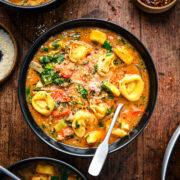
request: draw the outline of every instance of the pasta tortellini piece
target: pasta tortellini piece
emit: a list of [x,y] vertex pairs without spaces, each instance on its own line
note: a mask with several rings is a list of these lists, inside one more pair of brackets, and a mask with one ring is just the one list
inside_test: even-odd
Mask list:
[[36,177],[32,177],[32,180],[47,180],[49,179],[45,176],[40,176]]
[[98,74],[102,76],[103,76],[107,75],[105,74],[109,72],[110,68],[113,63],[113,62],[115,59],[115,54],[113,53],[110,55],[106,56],[106,54],[100,54],[98,61]]
[[54,108],[54,102],[52,97],[47,92],[43,91],[40,91],[38,92],[33,96],[32,101],[32,105],[34,109],[38,112],[43,115],[48,116],[50,115]]
[[118,57],[125,63],[128,65],[130,65],[132,63],[133,59],[133,57],[130,53],[127,47],[123,46],[122,46],[115,48],[115,50],[114,51]]
[[97,42],[101,44],[102,44],[106,41],[107,37],[108,36],[104,33],[98,30],[92,30],[90,36],[90,40],[93,41]]
[[86,142],[90,144],[90,143],[94,143],[98,141],[101,135],[101,132],[99,131],[94,131],[87,133],[85,136]]
[[112,134],[117,136],[121,138],[127,135],[127,132],[125,130],[118,128],[116,128],[112,130]]
[[82,110],[80,110],[76,112],[73,119],[72,126],[75,133],[78,137],[83,137],[86,131],[86,125],[96,125],[98,122],[95,116],[93,115],[95,114],[93,114],[88,111]]
[[98,119],[102,119],[106,114],[107,110],[107,104],[106,103],[102,103],[98,105],[94,105],[96,104],[90,106],[90,107],[94,113],[95,115]]
[[89,46],[86,44],[82,42],[73,42],[70,47],[70,52],[69,57],[71,61],[75,63],[76,62],[85,58],[89,50]]
[[120,94],[120,92],[118,88],[114,85],[108,81],[105,81],[105,83],[104,81],[102,85],[108,90],[115,96],[119,96]]
[[36,172],[40,174],[53,175],[54,175],[54,167],[50,165],[46,165],[38,164],[36,168]]
[[127,76],[126,74],[124,78],[120,80],[119,84],[119,88],[121,93],[124,97],[130,101],[135,101],[139,100],[140,96],[141,96],[144,89],[144,83],[141,77],[142,76],[140,76],[136,74],[131,74],[133,75],[128,74]]

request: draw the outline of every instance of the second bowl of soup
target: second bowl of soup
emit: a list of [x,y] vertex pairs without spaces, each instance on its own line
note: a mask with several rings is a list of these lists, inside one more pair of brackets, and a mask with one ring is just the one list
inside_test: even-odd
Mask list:
[[124,105],[120,113],[110,139],[110,152],[118,149],[126,144],[136,137],[146,124],[153,110],[155,104],[157,91],[157,83],[156,74],[153,63],[148,53],[142,44],[131,34],[119,26],[102,20],[83,19],[71,21],[57,26],[38,39],[33,46],[26,57],[22,68],[19,80],[19,96],[21,107],[27,121],[38,136],[51,146],[61,151],[76,155],[88,156],[93,155],[95,149],[104,139],[112,119],[118,103],[123,103]]

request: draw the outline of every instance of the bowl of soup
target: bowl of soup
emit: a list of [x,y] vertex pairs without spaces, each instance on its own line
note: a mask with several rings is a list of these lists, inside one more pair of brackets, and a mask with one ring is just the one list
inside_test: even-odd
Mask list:
[[26,10],[24,11],[34,10],[45,9],[49,8],[55,5],[58,1],[56,0],[0,0],[0,4],[1,3],[6,7],[10,9],[17,10]]
[[98,145],[104,140],[118,103],[124,104],[111,135],[110,142],[110,152],[116,151],[129,143],[143,130],[150,118],[156,102],[157,92],[157,80],[156,71],[152,60],[147,50],[138,39],[129,32],[120,26],[107,21],[96,19],[77,19],[60,24],[56,26],[37,39],[26,56],[20,72],[18,90],[20,105],[25,118],[28,123],[37,136],[50,146],[59,151],[73,155],[82,156],[93,156]]
[[[87,179],[79,170],[65,162],[56,159],[45,157],[35,157],[33,158],[25,159],[18,162],[10,166],[8,169],[21,179],[26,180],[62,180],[60,179],[67,180],[87,180]],[[1,179],[5,180],[9,180],[12,179],[4,175],[0,175]]]

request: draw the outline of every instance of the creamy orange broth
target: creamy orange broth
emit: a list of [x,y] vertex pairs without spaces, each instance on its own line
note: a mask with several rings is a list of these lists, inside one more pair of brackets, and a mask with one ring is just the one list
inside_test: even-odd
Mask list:
[[[61,167],[61,166],[54,163],[49,163],[41,161],[39,162],[33,162],[27,163],[23,166],[19,167],[18,168],[13,170],[13,173],[17,175],[20,178],[24,180],[58,180],[62,179],[67,180],[81,180],[81,178],[76,174],[69,169],[65,167]],[[6,177],[5,180],[9,180],[10,178]]]
[[51,1],[53,0],[7,0],[10,2],[16,5],[25,6],[35,6],[46,3]]
[[[39,126],[50,136],[56,140],[77,147],[96,147],[104,139],[118,103],[123,103],[124,106],[120,113],[112,134],[110,140],[110,144],[125,136],[138,124],[146,108],[149,96],[149,84],[148,73],[141,57],[131,44],[121,36],[111,31],[105,29],[93,28],[90,27],[84,28],[71,29],[63,32],[54,37],[51,37],[39,50],[32,61],[38,63],[38,65],[45,67],[49,63],[44,63],[42,56],[46,57],[53,54],[56,56],[60,54],[64,56],[64,61],[58,63],[51,59],[50,62],[54,72],[65,81],[68,81],[65,84],[57,85],[57,80],[49,85],[45,85],[42,81],[41,75],[35,69],[30,66],[28,71],[26,84],[27,90],[27,101],[32,115]],[[119,82],[128,75],[137,75],[141,77],[138,69],[132,64],[136,64],[140,67],[142,74],[142,80],[144,87],[140,96],[136,101],[129,100],[120,92],[120,95],[116,96],[110,91],[103,86],[104,82],[109,82],[116,88],[118,92],[121,90]],[[61,93],[65,91],[65,99],[61,98],[61,94],[57,95],[60,106],[58,107],[57,99],[53,99],[54,106],[53,111],[49,106],[45,111],[50,114],[43,115],[42,112],[37,111],[36,107],[32,105],[32,100],[36,103],[43,103],[33,99],[37,93],[46,92],[52,97],[53,97],[54,90],[57,94],[57,88]],[[107,37],[106,41],[112,46],[112,50],[103,48],[102,43],[91,41],[90,35],[94,29],[104,33]],[[128,65],[121,60],[115,52],[115,47],[125,47],[127,52],[133,58],[132,62]],[[91,50],[88,50],[83,58],[78,56],[79,59],[73,63],[69,47],[72,48],[74,52],[79,46],[83,46],[87,47]],[[103,64],[104,59],[99,60],[100,54],[106,59],[109,55],[115,57],[115,59],[109,66],[109,71],[102,75],[100,71],[100,60]],[[99,107],[100,103],[104,109],[105,114],[101,114],[101,119],[97,114],[98,110],[94,111],[91,105],[95,105]],[[90,120],[81,116],[74,122],[78,112],[80,111],[94,117]],[[60,121],[64,122],[62,127],[58,129],[58,133],[54,128]],[[125,88],[131,87],[127,83]],[[80,47],[81,53],[85,51]],[[96,132],[94,137],[92,136],[93,132]],[[40,89],[37,84],[41,83]],[[57,46],[57,41],[61,45]],[[75,44],[75,48],[73,49],[73,43]],[[58,113],[56,108],[59,108],[59,113]],[[119,133],[115,132],[118,128]],[[137,83],[136,79],[133,83]],[[78,46],[77,42],[81,44]],[[44,105],[47,106],[46,101]],[[54,46],[51,45],[55,42]],[[132,93],[134,90],[132,87]],[[80,136],[78,133],[80,130]]]

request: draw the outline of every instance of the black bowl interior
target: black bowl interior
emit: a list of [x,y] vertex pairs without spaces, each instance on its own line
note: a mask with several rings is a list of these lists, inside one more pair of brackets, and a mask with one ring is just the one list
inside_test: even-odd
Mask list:
[[62,1],[60,0],[53,0],[49,2],[35,6],[24,6],[16,5],[12,3],[7,0],[0,0],[0,4],[1,3],[10,9],[23,10],[29,11],[30,10],[38,10],[44,8],[42,9],[47,8],[49,8],[53,6],[53,5],[59,1]]
[[[23,168],[31,166],[32,164],[41,163],[47,163],[52,164],[56,167],[61,168],[68,173],[68,172],[77,174],[82,180],[87,180],[87,179],[79,170],[65,162],[55,159],[46,157],[45,157],[35,157],[33,158],[25,159],[18,162],[8,167],[9,170],[18,176],[20,175],[17,172]],[[4,179],[8,177],[4,175],[0,175],[0,179]]]
[[50,137],[37,125],[32,116],[28,108],[26,100],[25,86],[26,82],[26,78],[29,64],[38,50],[40,46],[46,42],[50,37],[55,35],[66,29],[74,28],[78,27],[85,26],[99,27],[111,30],[121,35],[129,41],[137,50],[141,55],[145,62],[147,69],[149,73],[150,85],[150,92],[148,105],[144,114],[142,118],[136,127],[125,137],[114,143],[110,145],[110,152],[113,152],[123,147],[129,143],[143,130],[151,116],[156,102],[158,84],[157,79],[156,71],[151,57],[146,49],[140,41],[133,35],[129,32],[123,28],[115,24],[111,23],[107,21],[96,19],[77,19],[60,24],[51,29],[36,40],[36,41],[32,46],[25,58],[20,72],[18,88],[19,100],[22,111],[26,120],[32,129],[39,138],[52,147],[57,150],[65,153],[78,156],[89,157],[94,155],[96,148],[90,148],[92,149],[84,148],[79,148],[70,146],[56,141]]

